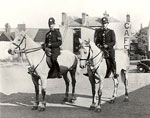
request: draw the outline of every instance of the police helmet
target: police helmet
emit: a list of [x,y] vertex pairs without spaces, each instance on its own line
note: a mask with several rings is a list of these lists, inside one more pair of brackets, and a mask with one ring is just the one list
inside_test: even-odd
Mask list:
[[102,24],[106,24],[109,23],[108,20],[108,18],[104,17],[101,19]]
[[55,24],[55,20],[52,16],[50,19],[49,17],[48,24],[50,25]]

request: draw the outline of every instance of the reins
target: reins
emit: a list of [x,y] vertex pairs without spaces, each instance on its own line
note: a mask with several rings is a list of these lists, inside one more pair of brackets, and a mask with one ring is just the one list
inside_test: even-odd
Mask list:
[[[21,39],[21,41],[19,45],[15,44],[17,43],[12,42],[12,44],[16,46],[15,50],[16,49],[18,48],[19,50],[18,54],[19,52],[20,54],[23,53],[25,54],[27,61],[30,67],[28,69],[29,72],[27,73],[31,74],[32,77],[35,76],[41,80],[41,78],[38,74],[36,70],[37,68],[43,60],[45,56],[45,52],[42,58],[38,64],[34,67],[30,62],[28,58],[27,54],[30,53],[38,51],[42,49],[42,47],[33,48],[29,49],[25,49],[26,47],[26,40],[25,41],[25,45],[23,49],[20,48],[20,46],[23,42],[24,38],[25,40],[26,38],[24,34],[22,41]],[[36,85],[40,85],[41,87],[41,84],[37,84],[34,79],[32,79],[33,81]],[[42,81],[41,82],[42,84]]]
[[[90,62],[91,59],[92,61],[97,57],[98,57],[101,52],[102,54],[102,52],[101,50],[98,54],[91,58],[90,57],[91,54],[90,51],[91,50],[93,54],[93,51],[90,45],[85,47],[89,47],[89,52],[87,58],[88,59],[81,59],[79,60],[84,60],[88,62]],[[102,59],[100,58],[98,62],[97,63],[97,64],[102,61],[103,57]],[[98,67],[99,67],[99,66],[98,65]],[[97,69],[98,69],[98,68],[97,67]]]
[[[103,61],[103,55],[95,65],[99,64],[95,69],[93,69],[91,68],[92,66],[90,62],[92,61],[93,64],[93,60],[99,56],[101,52],[102,54],[102,51],[101,51],[95,55],[95,56],[90,58],[91,52],[93,53],[93,51],[90,45],[85,47],[89,47],[89,52],[87,58],[88,59],[79,59],[81,60],[85,60],[88,64],[87,65],[89,66],[94,76],[96,72],[100,66],[100,63]],[[99,81],[95,84],[97,84],[101,81]],[[93,72],[93,70],[94,70],[94,71]]]

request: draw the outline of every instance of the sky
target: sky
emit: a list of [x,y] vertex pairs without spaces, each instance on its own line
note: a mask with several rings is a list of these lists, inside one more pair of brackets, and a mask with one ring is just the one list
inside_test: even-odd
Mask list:
[[16,28],[18,24],[25,23],[27,28],[48,28],[48,21],[49,17],[54,17],[56,20],[56,24],[59,26],[61,24],[61,20],[62,16],[61,17],[62,12],[66,12],[68,16],[73,16],[82,17],[82,12],[86,13],[90,16],[93,17],[97,16],[102,17],[104,12],[107,11],[108,14],[113,17],[121,21],[125,21],[126,17],[126,14],[130,14],[131,20],[131,25],[133,30],[139,30],[141,23],[143,27],[144,27],[148,26],[150,21],[150,1],[148,0],[0,0],[0,28],[4,28],[6,23],[9,23],[12,28]]

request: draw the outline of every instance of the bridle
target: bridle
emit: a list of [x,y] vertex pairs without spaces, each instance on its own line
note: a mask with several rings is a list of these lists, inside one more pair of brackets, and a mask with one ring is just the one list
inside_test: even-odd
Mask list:
[[[90,53],[91,55],[90,51],[92,51],[91,48],[91,46],[86,46],[84,47],[89,47],[89,51],[87,52],[89,52],[87,57],[88,58],[84,59],[79,58],[80,61],[88,61],[90,58]],[[81,48],[83,48],[82,46]]]
[[[26,41],[26,37],[24,34],[23,38],[22,38],[20,43],[19,44],[19,45],[13,42],[11,43],[16,46],[15,50],[18,49],[19,49],[19,50],[18,54],[19,52],[21,56],[21,53],[24,53],[28,62],[30,67],[28,68],[29,72],[28,73],[32,75],[30,76],[37,75],[35,76],[39,77],[40,81],[41,79],[36,70],[39,65],[43,60],[45,56],[45,52],[42,58],[38,64],[34,67],[30,62],[27,55],[29,53],[41,50],[43,48],[41,47],[33,48],[29,49],[26,49],[26,44],[27,46]],[[24,48],[21,49],[21,45],[23,42],[24,40],[25,42]],[[32,79],[35,84],[36,84],[35,80],[33,79],[35,78]],[[39,84],[38,84],[38,85],[42,86]]]
[[[25,35],[24,35],[20,43],[19,44],[19,45],[13,42],[11,43],[17,47],[14,49],[19,49],[19,51],[24,50],[26,47],[26,39]],[[25,45],[23,49],[20,48],[22,47],[20,47],[24,40],[25,40]]]
[[[19,49],[19,52],[17,53],[21,53],[19,54],[24,53],[25,53],[25,54],[37,51],[43,48],[40,47],[28,49],[26,49],[26,36],[24,34],[23,38],[22,38],[20,43],[18,44],[17,44],[13,42],[11,43],[16,46],[15,50],[18,49]],[[20,47],[23,42],[24,40],[25,42],[24,48],[20,49],[22,48]]]
[[[98,57],[99,54],[103,52],[101,51],[93,57],[91,57],[91,52],[93,53],[93,51],[90,45],[89,46],[85,46],[85,47],[89,47],[88,55],[86,59],[81,59],[81,58],[79,58],[80,61],[86,61],[86,63],[88,63],[94,60],[95,58]],[[100,59],[100,60],[102,60]],[[93,54],[92,55],[93,55]],[[91,57],[91,58],[90,57]]]
[[[96,72],[100,66],[100,65],[103,60],[103,56],[101,56],[101,57],[95,65],[93,65],[93,60],[97,58],[102,52],[102,50],[101,50],[94,56],[95,57],[91,56],[91,53],[93,53],[93,51],[90,45],[89,46],[85,46],[85,47],[89,47],[89,50],[88,55],[86,59],[83,59],[79,58],[80,61],[86,61],[86,64],[89,68],[93,74],[94,76]],[[95,82],[96,84],[100,82],[100,80],[97,82]],[[94,54],[92,54],[92,55],[93,55]],[[97,65],[97,66],[96,67],[96,65]]]

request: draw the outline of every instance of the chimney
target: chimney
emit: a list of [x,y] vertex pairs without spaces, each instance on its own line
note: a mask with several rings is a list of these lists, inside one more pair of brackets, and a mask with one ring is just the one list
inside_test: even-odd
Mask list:
[[89,26],[89,16],[90,15],[86,14],[86,26]]
[[142,23],[140,26],[140,29],[143,29]]
[[109,16],[109,15],[106,10],[103,14],[103,16],[108,18]]
[[27,30],[26,29],[26,25],[24,24],[18,24],[18,28],[19,32]]
[[64,12],[62,12],[62,23],[60,24],[64,25],[62,26],[67,25],[67,14]]
[[11,27],[10,27],[9,23],[6,23],[5,26],[5,32],[9,34],[10,34]]
[[82,13],[82,25],[84,26],[88,25],[86,24],[87,20],[86,17],[86,13]]

